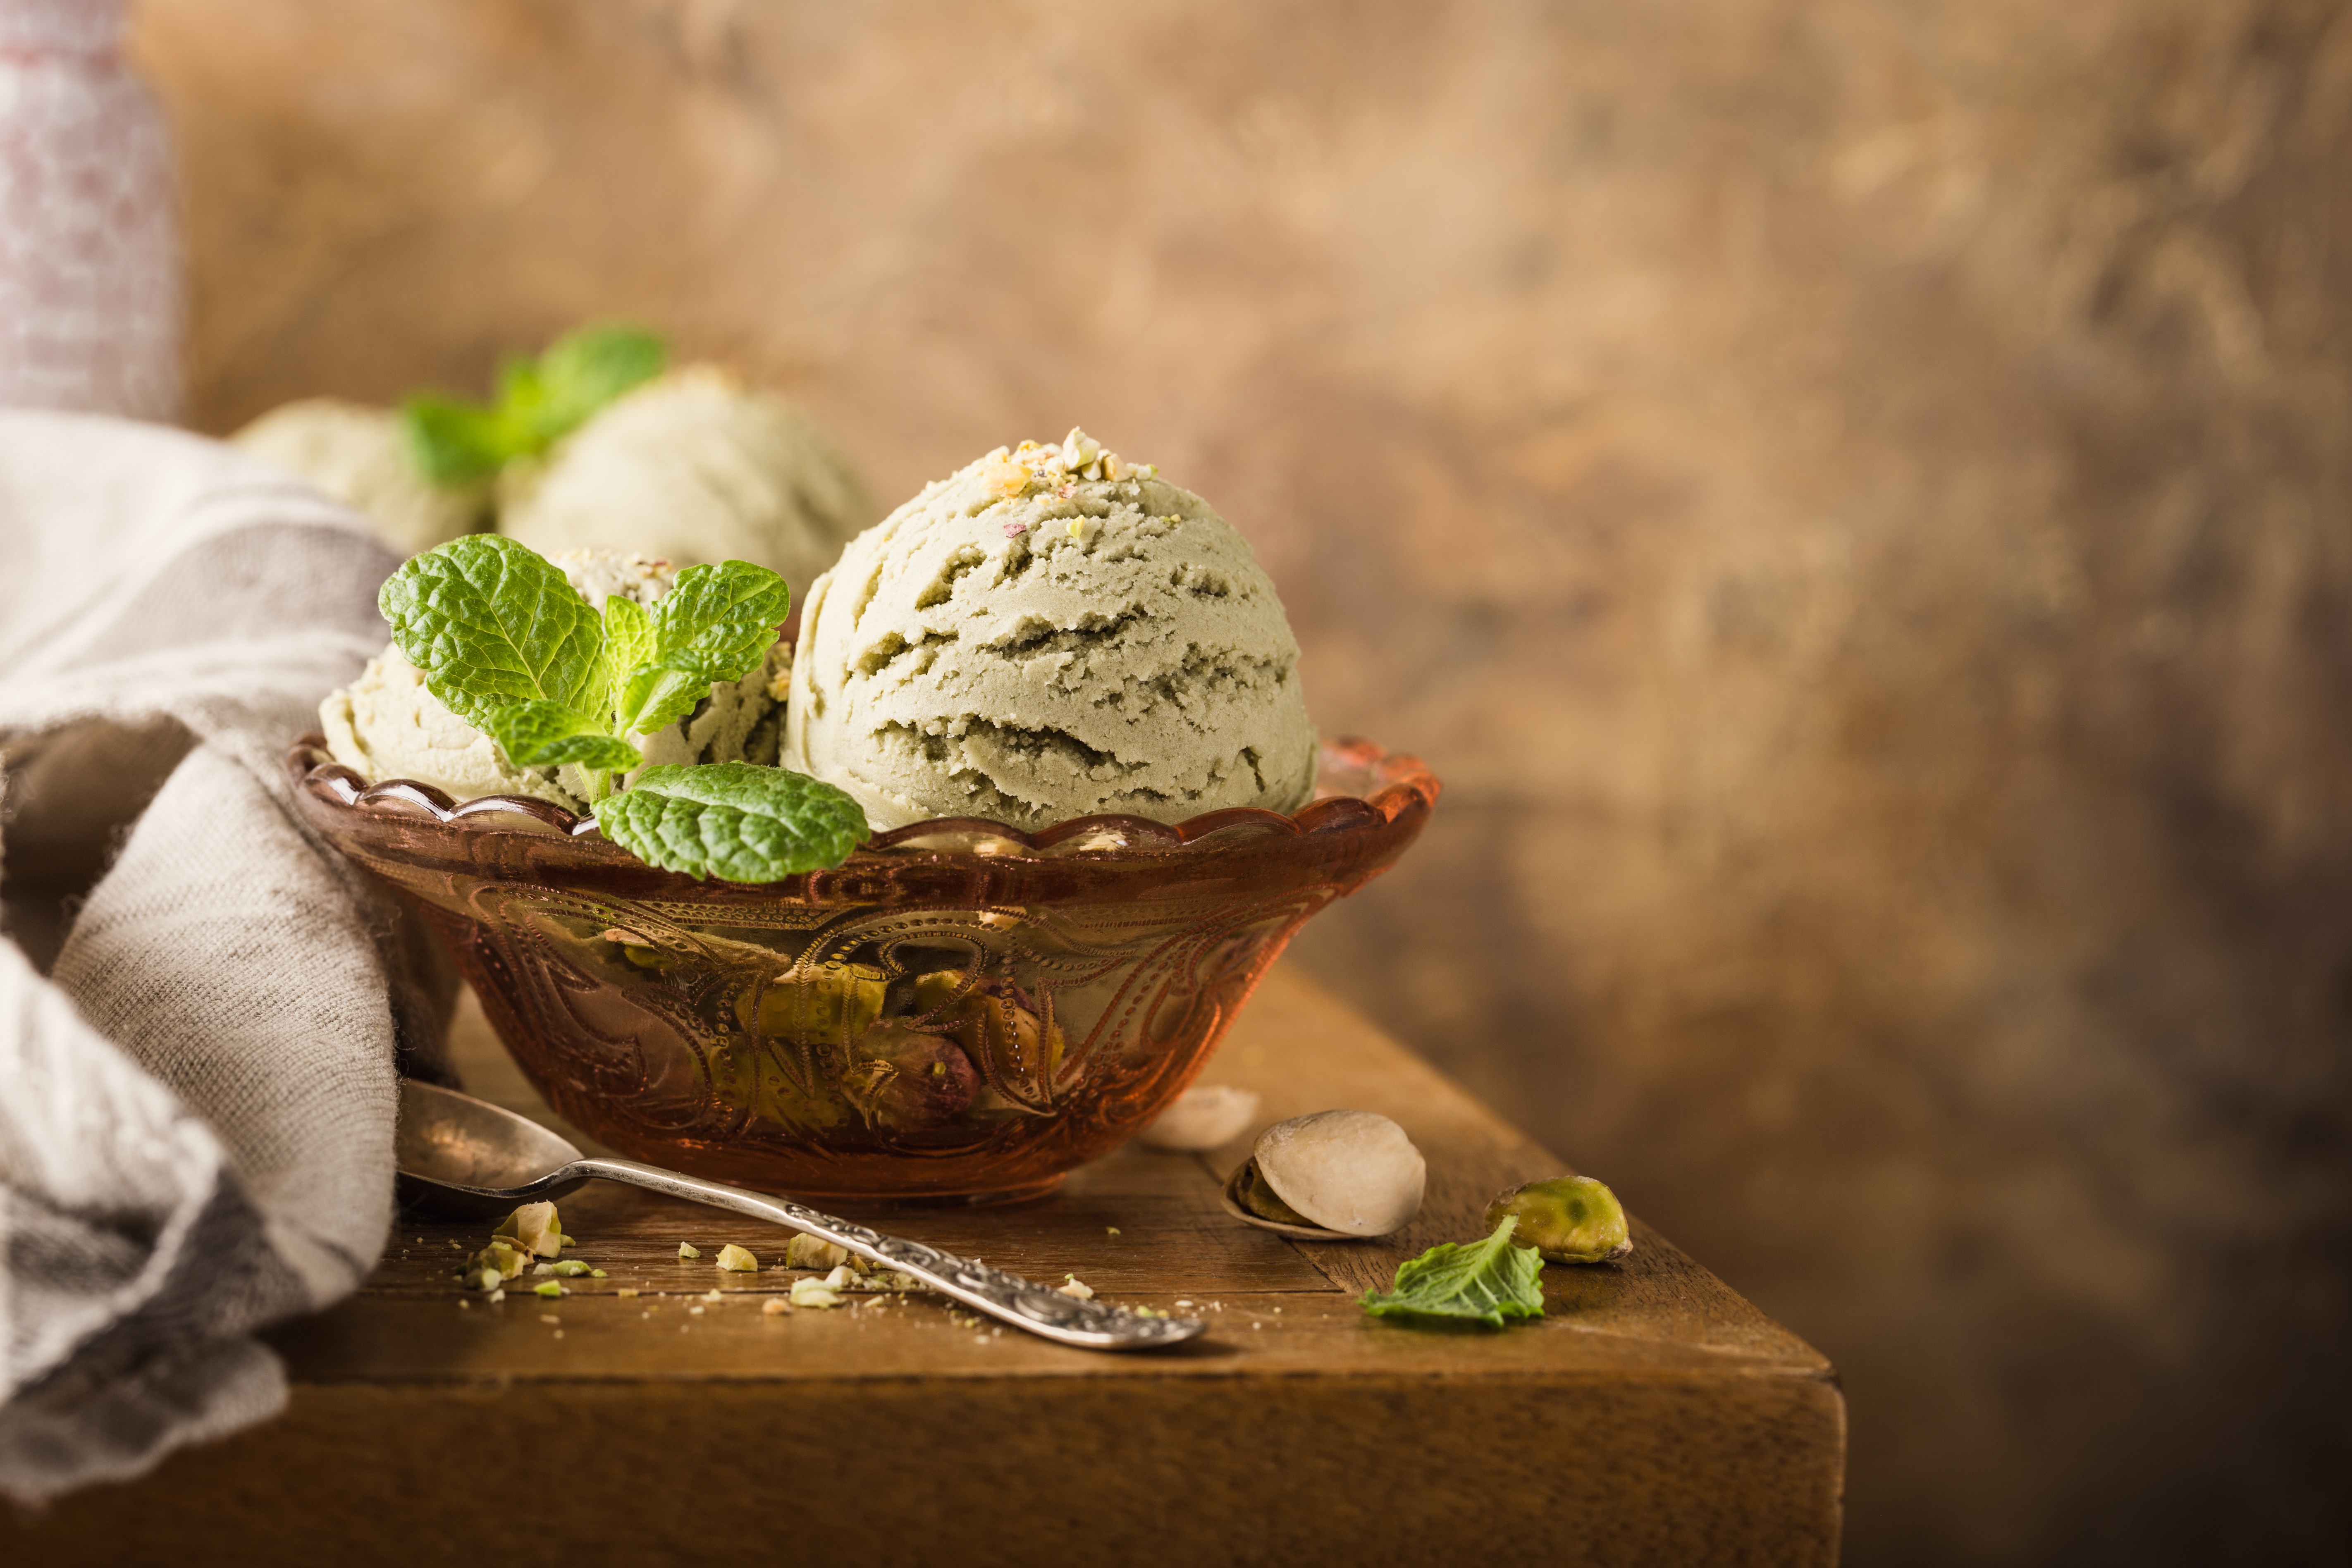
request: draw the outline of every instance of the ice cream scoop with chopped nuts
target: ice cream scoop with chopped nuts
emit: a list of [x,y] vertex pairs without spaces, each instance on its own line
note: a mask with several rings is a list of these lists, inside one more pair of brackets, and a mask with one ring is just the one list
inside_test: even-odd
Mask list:
[[798,595],[835,560],[844,543],[871,523],[876,514],[859,479],[823,433],[782,401],[714,365],[697,364],[660,376],[619,398],[538,461],[511,466],[499,481],[499,530],[545,555],[579,547],[641,549],[685,564],[746,559],[775,569]]
[[853,542],[804,597],[782,764],[829,782],[856,798],[877,830],[940,816],[980,816],[1031,830],[1085,814],[1126,813],[1171,823],[1231,805],[1293,811],[1312,798],[1318,747],[1298,684],[1298,648],[1273,585],[1239,533],[1201,499],[1072,431],[1061,443],[1001,448],[932,485]]
[[384,542],[405,553],[418,553],[483,527],[488,521],[491,502],[488,484],[438,485],[425,478],[413,458],[397,412],[326,397],[287,404],[261,416],[231,437],[233,443],[264,460],[291,471],[366,517]]
[[[329,695],[320,708],[330,754],[373,783],[397,778],[427,784],[461,801],[490,795],[514,795],[542,799],[579,813],[586,810],[587,782],[578,768],[520,768],[512,764],[495,742],[452,712],[426,687],[425,678],[395,646],[388,646],[351,685]],[[740,761],[772,764],[780,741],[782,699],[791,655],[782,644],[740,681],[712,684],[709,698],[685,718],[639,741],[647,765]],[[576,550],[551,558],[573,586],[596,608],[615,595],[649,606],[667,594],[677,575],[668,562],[599,550]]]

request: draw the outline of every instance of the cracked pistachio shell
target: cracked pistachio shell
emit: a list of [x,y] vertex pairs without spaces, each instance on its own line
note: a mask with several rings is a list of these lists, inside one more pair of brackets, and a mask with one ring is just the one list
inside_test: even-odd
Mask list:
[[1424,1160],[1400,1126],[1385,1117],[1364,1111],[1330,1110],[1276,1124],[1259,1136],[1253,1152],[1257,1172],[1284,1204],[1316,1225],[1348,1236],[1385,1236],[1402,1227],[1417,1213],[1423,1197],[1426,1175]]
[[1531,1183],[1499,1195],[1487,1209],[1484,1221],[1491,1231],[1507,1214],[1519,1219],[1514,1240],[1536,1247],[1546,1260],[1561,1263],[1591,1263],[1623,1256],[1632,1249],[1628,1224],[1621,1204],[1608,1186],[1589,1176],[1567,1176]]

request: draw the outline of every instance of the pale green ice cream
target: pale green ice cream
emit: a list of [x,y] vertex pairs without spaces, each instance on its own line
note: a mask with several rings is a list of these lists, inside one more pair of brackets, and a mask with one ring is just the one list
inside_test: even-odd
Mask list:
[[425,479],[409,452],[400,416],[395,411],[331,398],[310,398],[278,406],[236,433],[231,442],[251,454],[304,478],[321,491],[364,515],[385,542],[406,554],[422,552],[482,527],[489,516],[489,494],[486,484],[443,487]]
[[435,786],[459,802],[490,795],[518,795],[546,800],[579,813],[586,808],[581,792],[564,786],[556,769],[513,767],[494,742],[455,715],[425,689],[423,677],[395,646],[386,647],[350,686],[331,693],[320,706],[320,721],[331,755],[372,783],[401,778]]
[[[578,768],[516,768],[494,742],[443,706],[396,646],[389,646],[351,686],[331,692],[320,708],[330,754],[373,783],[397,778],[432,784],[458,802],[495,794],[541,798],[584,815],[589,781]],[[781,740],[781,705],[791,652],[781,644],[739,682],[713,683],[709,698],[686,718],[649,736],[635,737],[648,765],[735,761],[773,763]],[[575,587],[598,608],[614,593],[649,605],[667,593],[677,574],[668,563],[603,551],[573,551],[551,558]]]
[[779,572],[797,596],[836,559],[844,543],[871,523],[875,515],[856,476],[821,432],[785,404],[713,366],[697,364],[658,378],[625,395],[556,446],[542,462],[513,464],[499,481],[499,531],[544,555],[579,547],[643,551],[686,565],[743,559]]
[[1063,444],[993,453],[925,490],[854,542],[806,595],[793,671],[782,764],[836,784],[859,801],[877,830],[950,815],[992,818],[1029,831],[1082,815],[1123,812],[1170,823],[1237,805],[1292,812],[1312,797],[1318,749],[1296,670],[1299,651],[1272,584],[1243,538],[1196,495],[1126,465],[1076,431]]

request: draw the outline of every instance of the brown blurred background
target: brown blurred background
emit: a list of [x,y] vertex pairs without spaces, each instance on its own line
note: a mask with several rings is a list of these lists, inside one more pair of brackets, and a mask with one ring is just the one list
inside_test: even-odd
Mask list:
[[2310,0],[1647,0],[1646,4],[945,5],[625,0],[142,0],[136,47],[181,136],[193,269],[192,422],[217,433],[294,395],[480,388],[496,356],[598,315],[635,316],[783,387],[840,437],[887,504],[996,443],[1087,428],[1208,496],[1255,541],[1295,615],[1318,721],[1423,752],[1449,783],[1429,837],[1389,880],[1321,918],[1296,958],[1483,1092],[1840,1362],[1853,1403],[1852,1563],[2318,1562],[2341,1550],[2352,1320],[2352,7]]

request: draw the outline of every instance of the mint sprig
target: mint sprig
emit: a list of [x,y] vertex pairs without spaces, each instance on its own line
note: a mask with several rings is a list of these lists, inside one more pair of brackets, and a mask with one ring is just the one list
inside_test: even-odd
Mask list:
[[481,727],[514,763],[522,766],[559,766],[574,763],[597,773],[621,772],[635,767],[644,760],[636,748],[622,739],[601,732],[597,720],[557,702],[535,700],[493,710]]
[[1518,1217],[1507,1215],[1486,1240],[1467,1245],[1441,1244],[1400,1265],[1390,1293],[1367,1292],[1359,1304],[1372,1316],[1475,1321],[1498,1330],[1511,1318],[1539,1318],[1543,1311],[1539,1279],[1543,1264],[1538,1250],[1510,1244]]
[[760,659],[789,612],[791,595],[782,577],[766,569],[736,560],[717,566],[695,565],[681,572],[673,589],[650,612],[651,655],[633,667],[614,694],[623,729],[650,733],[690,711],[712,681],[739,679]]
[[667,361],[667,346],[660,338],[635,327],[609,323],[583,327],[558,340],[540,356],[510,358],[500,366],[498,398],[485,405],[432,393],[407,398],[401,411],[410,452],[420,472],[438,485],[466,485],[491,479],[509,461],[542,453],[625,392],[660,374]]
[[545,700],[578,711],[589,710],[601,676],[604,636],[599,617],[560,570],[530,549],[500,535],[467,535],[405,563],[380,591],[379,606],[403,652],[424,675],[429,690],[458,717],[487,732],[497,710],[528,701]]
[[601,802],[595,809],[598,828],[609,838],[652,865],[698,876],[757,884],[841,864],[868,831],[864,813],[856,802],[835,787],[805,775],[735,762],[699,765],[646,767],[628,790]]
[[790,608],[789,588],[774,572],[742,561],[688,567],[651,612],[615,594],[598,615],[556,567],[517,542],[499,535],[467,535],[409,561],[383,585],[379,603],[397,644],[443,705],[493,740],[516,766],[579,765],[590,771],[598,825],[607,837],[656,867],[756,883],[842,863],[868,831],[862,809],[842,791],[807,776],[742,763],[643,768],[629,790],[612,795],[612,775],[639,767],[643,754],[625,736],[650,734],[687,715],[716,682],[739,680],[760,664]]

